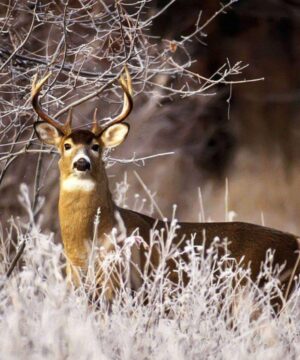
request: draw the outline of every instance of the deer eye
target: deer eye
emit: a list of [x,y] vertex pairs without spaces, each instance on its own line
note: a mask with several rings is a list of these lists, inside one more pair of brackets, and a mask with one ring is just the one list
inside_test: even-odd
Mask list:
[[64,143],[64,149],[67,150],[71,149],[71,144],[66,143],[65,145]]
[[98,144],[94,144],[93,146],[92,144],[92,150],[98,152],[100,147]]

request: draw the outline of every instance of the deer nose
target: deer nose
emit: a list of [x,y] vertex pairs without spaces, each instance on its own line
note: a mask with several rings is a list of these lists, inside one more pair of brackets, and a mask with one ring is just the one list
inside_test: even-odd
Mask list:
[[75,166],[73,167],[79,171],[85,171],[90,170],[91,166],[90,162],[88,161],[84,158],[81,158],[79,159],[75,162],[73,166]]

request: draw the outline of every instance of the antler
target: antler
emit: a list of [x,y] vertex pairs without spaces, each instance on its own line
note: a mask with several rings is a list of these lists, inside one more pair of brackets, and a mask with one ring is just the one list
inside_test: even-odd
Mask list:
[[69,111],[66,123],[63,125],[52,118],[47,114],[44,112],[39,102],[39,96],[41,89],[44,84],[52,74],[50,71],[46,76],[39,81],[37,83],[37,74],[35,74],[34,79],[33,77],[31,96],[32,105],[34,109],[41,119],[53,126],[57,129],[63,134],[66,135],[70,133],[71,132],[72,114],[72,107]]
[[[44,112],[39,102],[38,98],[42,87],[51,75],[51,71],[43,78],[37,82],[37,73],[33,79],[31,97],[32,105],[34,109],[41,119],[47,122],[53,126],[65,135],[69,134],[72,130],[71,131],[72,113],[72,108],[70,108],[67,119],[66,123],[63,125],[54,119]],[[129,115],[132,110],[133,106],[132,91],[132,84],[130,75],[128,70],[126,66],[124,68],[126,77],[126,81],[123,75],[121,76],[119,81],[124,93],[123,107],[121,113],[106,124],[105,123],[105,128],[117,123],[124,121]],[[94,116],[93,127],[92,132],[99,134],[103,129],[98,123],[96,116],[97,111],[95,111]]]
[[132,91],[132,84],[130,75],[128,70],[126,66],[124,66],[124,68],[126,76],[126,80],[125,81],[124,76],[121,76],[119,81],[124,93],[123,107],[121,113],[113,119],[107,123],[105,124],[104,128],[100,126],[97,120],[97,107],[95,110],[93,118],[93,123],[92,132],[97,135],[99,135],[103,130],[112,125],[123,121],[127,118],[132,110],[133,106]]
[[124,93],[123,107],[121,113],[106,124],[106,126],[110,126],[110,125],[124,121],[129,115],[132,110],[133,106],[132,91],[132,84],[131,79],[127,66],[124,66],[124,68],[126,76],[126,81],[123,76],[124,75],[121,76],[119,81]]

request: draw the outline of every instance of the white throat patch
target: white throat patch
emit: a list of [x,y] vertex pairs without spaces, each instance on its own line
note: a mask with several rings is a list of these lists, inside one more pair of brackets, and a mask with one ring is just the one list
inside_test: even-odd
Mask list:
[[62,181],[62,190],[71,192],[72,191],[82,191],[89,192],[95,189],[95,183],[94,181],[90,179],[86,179],[75,176],[72,176]]

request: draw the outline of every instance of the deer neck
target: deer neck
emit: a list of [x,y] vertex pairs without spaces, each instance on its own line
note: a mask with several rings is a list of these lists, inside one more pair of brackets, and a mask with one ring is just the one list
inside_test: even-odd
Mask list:
[[[60,184],[59,209],[59,214],[62,237],[67,258],[74,266],[86,267],[90,248],[95,234],[97,234],[97,241],[106,238],[106,234],[110,233],[115,224],[114,210],[115,206],[112,200],[111,194],[109,190],[106,174],[99,179],[93,180],[87,179],[79,179],[75,177],[71,177],[65,178],[61,175]],[[100,220],[96,229],[95,220],[98,209],[100,209]]]

